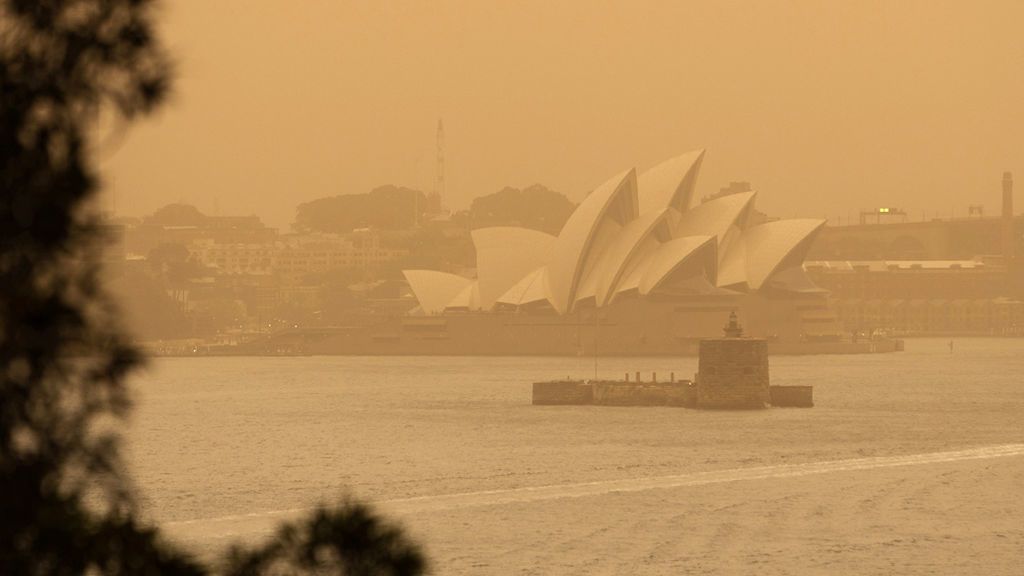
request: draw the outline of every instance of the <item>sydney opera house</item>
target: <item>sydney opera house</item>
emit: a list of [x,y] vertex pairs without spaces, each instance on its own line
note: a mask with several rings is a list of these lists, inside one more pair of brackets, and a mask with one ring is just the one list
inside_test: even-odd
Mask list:
[[680,155],[637,175],[635,168],[616,175],[592,191],[572,214],[557,237],[529,229],[512,227],[482,228],[472,232],[477,261],[476,279],[427,269],[404,271],[420,307],[392,334],[378,335],[403,350],[411,345],[419,352],[549,354],[684,354],[701,337],[717,335],[730,311],[737,310],[749,332],[782,343],[826,342],[839,338],[837,319],[827,306],[826,294],[806,277],[801,264],[814,236],[826,222],[818,219],[756,220],[754,216],[755,191],[722,195],[698,204],[694,198],[695,183],[705,154],[703,150]]
[[803,271],[803,258],[824,221],[816,219],[769,220],[754,209],[755,191],[719,194],[697,202],[693,193],[705,152],[695,151],[673,158],[638,175],[634,169],[616,175],[590,193],[568,219],[557,237],[530,229],[511,227],[484,228],[471,231],[476,250],[476,273],[471,277],[430,270],[408,270],[404,273],[418,304],[411,313],[400,316],[379,316],[357,325],[290,331],[256,344],[263,352],[369,355],[478,355],[655,356],[695,354],[700,338],[719,336],[732,310],[737,312],[749,335],[769,338],[769,350],[778,353],[823,353],[883,351],[878,342],[844,342],[836,315],[828,303],[828,293],[813,284]]

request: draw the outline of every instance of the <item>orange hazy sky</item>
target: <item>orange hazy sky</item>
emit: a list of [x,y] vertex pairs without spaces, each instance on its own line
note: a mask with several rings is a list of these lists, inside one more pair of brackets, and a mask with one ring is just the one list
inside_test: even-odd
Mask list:
[[998,213],[1002,171],[1013,170],[1024,189],[1024,1],[763,1],[724,2],[486,1],[166,0],[161,12],[162,36],[179,64],[174,98],[164,110],[100,153],[108,185],[106,202],[122,214],[143,215],[168,202],[186,201],[209,213],[259,215],[272,225],[287,228],[299,202],[323,196],[362,192],[380,184],[433,188],[436,120],[443,116],[447,133],[447,205],[455,209],[467,207],[472,198],[509,186],[544,183],[577,201],[606,178],[632,165],[643,169],[678,153],[702,147],[708,150],[697,193],[711,193],[732,180],[749,180],[760,193],[757,206],[777,216],[848,216],[877,205],[904,207],[914,217],[965,213],[968,204],[983,203],[990,214]]

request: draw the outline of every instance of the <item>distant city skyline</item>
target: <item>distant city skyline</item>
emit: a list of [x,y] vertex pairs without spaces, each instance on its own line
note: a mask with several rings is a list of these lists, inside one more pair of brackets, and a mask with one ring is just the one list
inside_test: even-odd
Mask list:
[[443,117],[446,131],[446,205],[456,210],[503,187],[542,183],[578,202],[604,179],[627,167],[648,168],[659,159],[699,147],[708,149],[697,197],[741,179],[765,194],[764,211],[782,216],[845,217],[873,206],[900,206],[916,218],[925,210],[946,215],[975,203],[997,210],[1003,171],[1024,173],[1020,137],[1024,132],[1024,80],[1017,70],[1024,59],[1024,40],[1016,25],[1024,19],[1024,4],[1016,2],[831,2],[741,2],[688,7],[674,2],[613,3],[596,12],[583,3],[498,5],[464,2],[303,5],[302,9],[266,1],[197,3],[165,1],[162,32],[179,66],[174,97],[160,115],[99,152],[108,183],[105,202],[123,214],[142,215],[172,201],[191,202],[207,213],[254,214],[282,230],[293,221],[295,205],[318,197],[363,192],[387,183],[431,191],[435,180],[436,123]]

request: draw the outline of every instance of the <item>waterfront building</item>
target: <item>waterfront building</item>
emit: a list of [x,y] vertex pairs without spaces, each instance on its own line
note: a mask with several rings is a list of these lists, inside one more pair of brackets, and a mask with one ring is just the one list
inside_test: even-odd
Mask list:
[[306,276],[342,269],[363,270],[378,267],[407,254],[407,250],[384,247],[381,243],[379,235],[373,230],[363,229],[347,234],[326,234],[316,233],[279,236],[272,241],[259,243],[224,243],[205,238],[188,245],[189,251],[201,263],[229,275],[276,275],[287,283],[301,283]]
[[939,260],[809,261],[803,266],[814,283],[829,291],[837,316],[845,331],[866,334],[879,331],[904,335],[1018,335],[1024,332],[1024,302],[1011,296],[1017,292],[1003,258],[988,261],[984,259],[964,260]]
[[730,310],[737,308],[753,334],[799,340],[810,338],[838,338],[840,327],[827,305],[826,293],[811,282],[802,269],[804,254],[826,221],[819,219],[791,219],[768,221],[753,217],[756,192],[750,190],[718,195],[699,204],[692,201],[704,150],[678,156],[638,175],[635,169],[622,172],[596,188],[575,210],[557,236],[515,227],[480,228],[472,232],[477,261],[476,279],[432,270],[408,270],[404,272],[419,304],[417,313],[428,316],[515,314],[568,319],[561,324],[587,322],[615,324],[604,336],[612,347],[632,341],[632,348],[665,351],[685,341],[716,333]]

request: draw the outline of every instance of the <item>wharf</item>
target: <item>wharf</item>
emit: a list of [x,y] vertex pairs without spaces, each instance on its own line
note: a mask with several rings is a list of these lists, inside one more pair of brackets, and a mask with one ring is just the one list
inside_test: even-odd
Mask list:
[[761,406],[731,406],[723,405],[709,406],[699,404],[697,384],[690,380],[680,380],[672,382],[617,380],[568,380],[536,382],[532,386],[532,404],[538,406],[661,406],[699,409],[759,408],[764,407],[813,407],[813,386],[798,386],[768,385],[768,402]]

